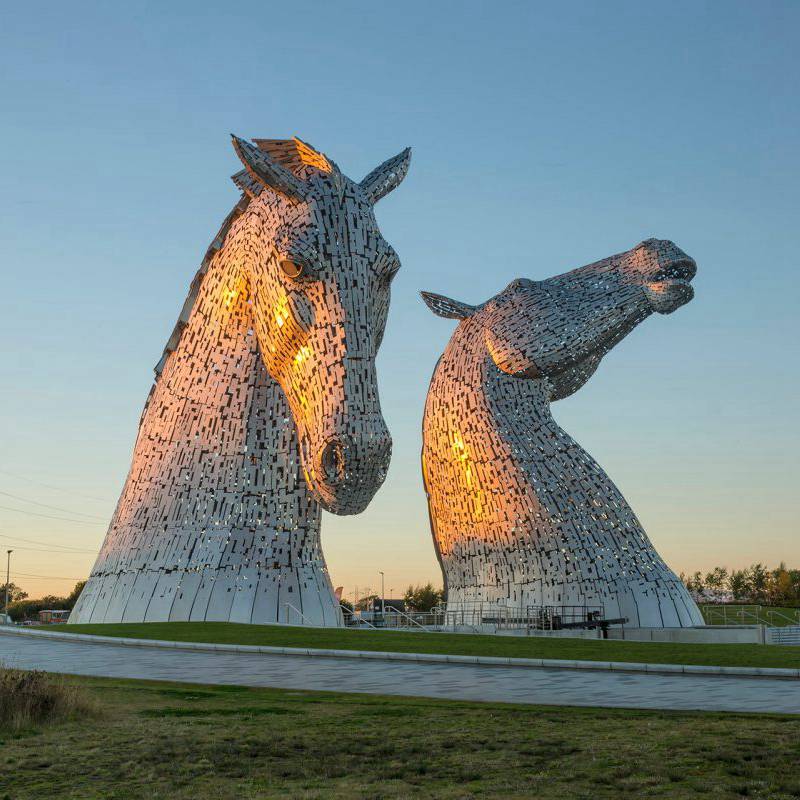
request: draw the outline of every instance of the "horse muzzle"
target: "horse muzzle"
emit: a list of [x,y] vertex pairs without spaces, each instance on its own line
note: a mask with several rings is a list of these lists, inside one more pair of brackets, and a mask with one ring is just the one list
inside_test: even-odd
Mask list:
[[690,283],[697,271],[697,266],[693,259],[687,258],[673,262],[662,269],[642,286],[646,299],[654,312],[668,315],[694,298],[694,290]]
[[359,436],[347,435],[331,437],[320,449],[315,465],[313,487],[321,504],[327,511],[340,515],[359,514],[365,509],[385,479],[391,457],[392,441],[384,423],[376,426],[379,430],[367,430]]

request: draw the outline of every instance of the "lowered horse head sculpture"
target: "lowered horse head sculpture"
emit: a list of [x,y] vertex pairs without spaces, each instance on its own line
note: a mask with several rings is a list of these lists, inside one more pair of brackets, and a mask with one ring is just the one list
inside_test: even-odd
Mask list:
[[632,625],[663,627],[702,624],[702,617],[680,581],[659,557],[623,496],[597,463],[554,422],[549,403],[570,395],[587,381],[604,355],[652,312],[668,314],[692,299],[696,263],[670,241],[650,239],[629,251],[543,281],[517,280],[484,304],[473,306],[425,292],[424,299],[435,314],[461,320],[434,372],[425,409],[423,428],[423,470],[434,540],[444,574],[450,608],[482,602],[513,607],[548,606],[601,607],[606,618],[627,618]]
[[372,206],[402,181],[410,163],[409,149],[388,160],[357,183],[348,178],[326,156],[300,140],[255,140],[255,145],[234,136],[234,148],[246,168],[232,177],[243,193],[208,250],[156,371],[156,378],[143,412],[130,472],[93,571],[71,617],[72,622],[215,620],[341,625],[342,615],[330,582],[320,544],[321,507],[339,515],[361,513],[385,479],[392,443],[380,410],[375,363],[387,319],[391,281],[399,266],[398,257],[379,231]]

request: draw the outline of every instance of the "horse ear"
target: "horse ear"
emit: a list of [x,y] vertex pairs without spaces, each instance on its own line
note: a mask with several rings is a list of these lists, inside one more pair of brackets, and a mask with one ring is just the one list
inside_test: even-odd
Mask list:
[[305,182],[298,178],[289,170],[270,157],[268,153],[231,134],[233,145],[236,152],[249,174],[260,183],[292,200],[301,201],[305,199],[307,188]]
[[406,147],[402,152],[386,161],[372,171],[360,182],[360,186],[372,204],[375,203],[398,186],[406,176],[410,165],[411,149]]
[[445,296],[433,293],[422,291],[420,293],[424,301],[433,313],[441,317],[455,319],[462,319],[472,316],[478,309],[474,306],[454,300]]

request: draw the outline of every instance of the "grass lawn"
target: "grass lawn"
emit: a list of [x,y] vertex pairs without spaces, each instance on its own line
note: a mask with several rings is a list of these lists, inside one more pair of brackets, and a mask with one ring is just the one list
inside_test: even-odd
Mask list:
[[170,622],[152,623],[70,625],[59,629],[67,632],[180,641],[383,651],[611,661],[710,665],[800,668],[800,647],[747,644],[677,644],[534,637],[516,637],[461,634],[331,629],[225,623],[203,623]]
[[791,607],[731,604],[704,604],[700,607],[707,625],[736,624],[762,624],[775,627],[781,627],[800,624],[800,609]]
[[11,734],[0,731],[0,800],[78,799],[83,800],[206,800],[252,800],[256,798],[553,798],[688,797],[788,799],[800,797],[800,718],[783,716],[532,707],[218,686],[202,686],[93,678],[71,678],[104,708],[101,718],[84,718]]

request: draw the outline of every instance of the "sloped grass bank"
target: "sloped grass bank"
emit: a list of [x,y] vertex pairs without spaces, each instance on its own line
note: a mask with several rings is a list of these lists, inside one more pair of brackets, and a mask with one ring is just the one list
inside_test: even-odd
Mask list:
[[0,796],[17,800],[80,798],[84,800],[166,800],[292,798],[521,798],[715,797],[724,800],[742,797],[786,800],[800,796],[800,775],[789,766],[800,761],[800,718],[780,716],[530,707],[220,686],[204,686],[90,678],[68,678],[107,710],[103,722],[79,720],[0,737]]
[[57,628],[61,632],[179,641],[290,647],[511,657],[731,666],[800,668],[800,647],[747,644],[685,644],[533,637],[516,637],[426,632],[371,631],[205,622],[150,623],[71,625]]

